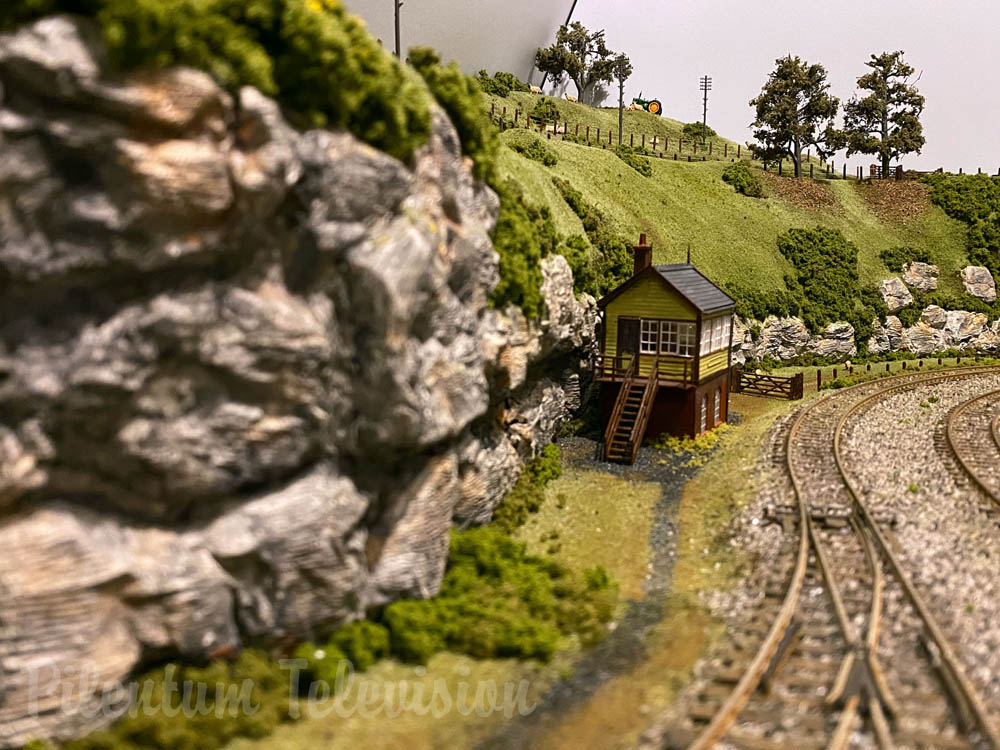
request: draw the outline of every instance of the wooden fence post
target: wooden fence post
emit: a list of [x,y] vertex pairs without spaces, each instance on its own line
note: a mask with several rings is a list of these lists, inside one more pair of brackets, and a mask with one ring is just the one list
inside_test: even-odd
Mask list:
[[683,145],[684,141],[681,137],[678,142],[678,152],[682,152],[683,150]]
[[676,161],[678,160],[678,154],[675,152],[673,155],[673,160]]
[[783,167],[783,160],[779,160],[778,169],[778,175],[782,175]]
[[866,372],[871,372],[872,369],[871,364],[872,363],[867,363],[866,368]]
[[652,149],[655,153],[657,146],[657,137],[658,136],[654,135],[652,141]]
[[599,144],[601,141],[601,132],[599,127],[597,127],[596,132],[596,139]]
[[737,158],[740,158],[741,154],[741,144],[738,144],[737,147]]
[[809,165],[810,169],[810,178],[812,178],[814,177],[814,173],[813,172],[814,166],[812,162],[811,161]]
[[587,145],[590,145],[590,125],[586,126],[586,137]]
[[495,102],[491,102],[491,106],[490,113],[491,117],[495,116]]
[[608,136],[608,145],[612,145],[612,131],[613,130],[609,129]]
[[891,363],[887,362],[885,371],[888,373],[890,372],[890,364]]
[[728,158],[728,143],[724,143],[724,158]]
[[517,124],[519,115],[519,110],[515,108],[514,117],[514,123]]
[[641,140],[642,138],[641,145],[643,149],[644,150],[645,150],[646,144],[646,135],[642,133]]
[[630,147],[634,147],[634,133],[631,133],[630,136],[629,145]]
[[816,373],[816,389],[817,391],[821,390],[822,377],[822,373],[821,368],[817,368]]
[[688,153],[687,160],[689,163],[692,162],[692,155]]
[[711,155],[713,151],[713,142],[710,141],[709,144],[709,155]]
[[843,166],[843,179],[846,180],[847,178],[846,174],[847,172],[847,166],[846,161]]

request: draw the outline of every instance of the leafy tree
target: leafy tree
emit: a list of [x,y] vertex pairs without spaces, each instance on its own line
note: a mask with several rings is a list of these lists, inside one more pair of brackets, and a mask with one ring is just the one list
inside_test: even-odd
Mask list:
[[802,174],[802,152],[807,147],[814,147],[822,158],[833,152],[839,143],[839,135],[832,125],[839,107],[839,100],[829,94],[826,69],[820,64],[809,64],[797,57],[787,56],[776,60],[776,68],[769,76],[759,95],[749,102],[756,112],[753,136],[759,142],[750,146],[754,155],[766,161],[774,161],[787,156],[792,159],[796,178]]
[[858,78],[857,85],[862,91],[871,92],[862,98],[856,96],[845,104],[843,140],[848,149],[848,156],[854,153],[878,155],[883,174],[887,174],[892,160],[908,153],[919,153],[925,141],[919,119],[926,100],[909,81],[915,70],[902,59],[903,51],[873,55],[866,64],[872,71]]
[[555,43],[547,48],[539,48],[536,53],[535,65],[539,70],[561,81],[564,75],[569,77],[576,86],[578,99],[583,102],[594,86],[601,83],[610,83],[614,76],[614,54],[606,45],[603,30],[591,32],[578,22],[573,22],[570,26],[564,25],[558,30]]
[[615,80],[617,80],[619,89],[619,106],[618,119],[619,123],[618,142],[621,146],[622,141],[624,102],[624,85],[626,80],[631,76],[633,69],[629,59],[625,54],[621,53],[614,58],[613,65],[613,75]]

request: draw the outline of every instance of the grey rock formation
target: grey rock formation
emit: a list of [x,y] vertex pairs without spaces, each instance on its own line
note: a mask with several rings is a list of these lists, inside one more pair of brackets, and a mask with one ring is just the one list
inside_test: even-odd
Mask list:
[[873,333],[868,342],[868,351],[872,354],[878,355],[900,350],[902,339],[903,325],[897,316],[888,315],[884,326],[877,318],[873,320]]
[[[103,722],[82,708],[146,660],[181,654],[198,658],[223,645],[312,636],[397,597],[433,595],[441,582],[452,522],[484,522],[520,472],[580,401],[581,360],[594,342],[595,303],[574,299],[570,269],[563,258],[548,258],[543,269],[547,312],[540,321],[526,321],[519,310],[491,310],[486,302],[498,279],[498,258],[488,238],[499,208],[495,195],[471,177],[452,125],[436,110],[431,138],[407,166],[340,133],[293,131],[274,102],[248,88],[231,97],[200,72],[172,70],[116,78],[106,73],[97,31],[81,22],[54,17],[0,40],[0,413],[0,730],[0,746],[18,746],[32,737],[68,738]],[[94,679],[77,710],[54,710],[63,677],[94,668]],[[41,666],[50,691],[33,710],[27,688]]]
[[733,318],[732,341],[732,360],[734,364],[742,364],[754,358],[756,349],[753,335],[752,326],[760,324],[756,321],[751,320],[744,322],[737,314]]
[[797,317],[780,318],[773,316],[768,316],[762,323],[755,356],[760,359],[767,357],[781,360],[790,359],[800,354],[808,348],[811,338],[808,330],[803,321]]
[[935,265],[921,262],[914,262],[909,264],[904,265],[902,281],[910,288],[920,291],[932,291],[937,289],[938,283],[939,268]]
[[943,329],[948,321],[948,313],[942,308],[936,305],[930,305],[921,313],[920,321],[926,324],[933,329]]
[[855,328],[847,322],[835,322],[830,324],[816,337],[809,343],[809,351],[823,357],[844,358],[857,355],[857,347],[855,339]]
[[987,268],[979,266],[967,266],[961,270],[962,281],[966,291],[970,294],[988,302],[994,301],[997,297],[995,281]]
[[882,281],[880,289],[886,305],[892,313],[913,303],[912,295],[903,282],[898,276],[893,278]]

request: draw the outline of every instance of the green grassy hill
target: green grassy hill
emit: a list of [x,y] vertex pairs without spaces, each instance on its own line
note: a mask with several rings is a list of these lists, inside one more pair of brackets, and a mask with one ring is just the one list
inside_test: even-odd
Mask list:
[[[755,199],[738,194],[720,178],[728,161],[690,162],[653,158],[651,178],[642,176],[610,151],[578,144],[516,128],[502,133],[504,143],[527,143],[539,137],[558,158],[558,164],[548,168],[505,147],[500,158],[500,173],[520,183],[530,201],[549,207],[560,233],[583,234],[582,225],[552,184],[553,175],[567,180],[592,204],[599,208],[623,235],[632,238],[645,231],[653,244],[656,263],[683,262],[690,244],[693,262],[713,279],[723,284],[737,283],[764,291],[782,290],[790,266],[777,250],[776,237],[791,228],[823,226],[838,229],[859,248],[859,273],[863,284],[872,285],[899,272],[891,272],[878,257],[881,250],[901,246],[924,248],[941,270],[940,288],[946,293],[963,291],[956,272],[967,263],[966,246],[967,227],[930,203],[925,186],[913,183],[861,185],[853,181],[794,179],[761,174],[770,197]],[[558,100],[560,115],[570,122],[571,133],[576,122],[617,130],[617,110],[593,108]],[[679,138],[682,123],[643,112],[626,112],[626,131]],[[505,99],[495,98],[496,105],[529,110],[538,97],[530,94],[512,94]],[[760,163],[751,163],[753,169],[761,171]]]

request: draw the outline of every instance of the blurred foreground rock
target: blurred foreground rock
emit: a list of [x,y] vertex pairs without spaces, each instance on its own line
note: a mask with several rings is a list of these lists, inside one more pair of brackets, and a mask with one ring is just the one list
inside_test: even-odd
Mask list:
[[[580,400],[581,358],[592,344],[596,305],[574,299],[570,270],[561,256],[545,261],[546,318],[529,324],[518,310],[492,311],[486,301],[498,278],[498,260],[488,237],[498,213],[497,197],[471,177],[454,129],[439,110],[429,142],[407,166],[340,133],[293,131],[273,102],[247,88],[234,101],[204,74],[182,69],[115,78],[105,70],[95,29],[53,17],[0,40],[0,547],[0,746],[16,746],[32,737],[70,738],[107,721],[82,708],[147,660],[182,655],[195,659],[232,643],[277,643],[313,635],[399,597],[432,595],[441,582],[452,523],[486,521],[526,460],[547,443]],[[79,674],[94,668],[92,683],[80,688]],[[60,708],[67,685],[81,694]]]

